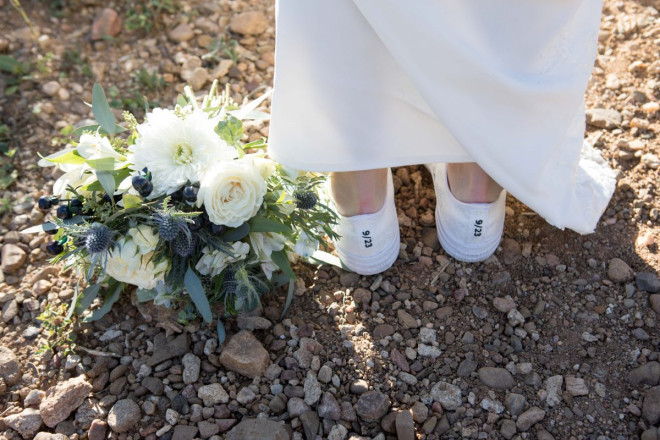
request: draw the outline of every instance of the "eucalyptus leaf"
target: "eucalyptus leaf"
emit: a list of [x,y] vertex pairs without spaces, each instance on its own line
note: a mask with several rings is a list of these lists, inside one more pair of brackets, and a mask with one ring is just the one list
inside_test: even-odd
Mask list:
[[226,339],[226,333],[224,325],[221,319],[219,318],[218,317],[217,322],[216,330],[218,337],[218,341],[220,345],[222,345]]
[[325,251],[317,250],[309,257],[310,262],[317,264],[326,264],[335,266],[343,269],[347,269],[341,262],[339,258]]
[[296,278],[295,274],[292,269],[289,261],[285,251],[281,250],[282,251],[273,251],[271,254],[271,258],[273,261],[279,268],[283,272],[291,279],[295,279]]
[[287,291],[287,295],[285,303],[280,319],[281,320],[283,319],[291,304],[294,295],[295,287],[295,282],[292,278],[289,282],[288,290]]
[[227,231],[222,237],[223,240],[227,242],[234,242],[239,240],[243,238],[249,234],[250,230],[250,226],[247,221],[237,228],[233,228]]
[[157,296],[157,292],[156,289],[137,289],[136,294],[138,302],[142,303],[143,302],[151,301]]
[[74,295],[69,306],[65,319],[70,319],[73,315],[79,296],[80,293],[79,288],[79,283],[77,283],[74,291]]
[[[98,124],[89,125],[80,127],[75,130],[72,135],[76,137],[82,136],[81,135],[86,132],[98,132],[99,134],[103,134],[108,135],[109,133],[105,130]],[[122,133],[128,130],[121,125],[115,124],[115,130],[114,134]]]
[[115,129],[116,123],[114,115],[109,105],[103,89],[99,83],[95,83],[93,87],[92,96],[92,111],[95,118],[100,125],[109,135],[113,135],[116,133]]
[[252,217],[248,222],[250,226],[250,232],[271,232],[282,233],[286,234],[291,232],[289,227],[277,221],[260,216]]
[[96,284],[89,286],[83,290],[82,294],[79,295],[78,300],[75,305],[75,313],[79,315],[88,309],[97,297],[100,291],[101,285],[99,284]]
[[108,171],[96,171],[96,176],[102,187],[105,192],[110,196],[114,194],[116,186],[115,180],[112,173]]
[[28,234],[35,233],[52,231],[53,230],[58,229],[57,225],[51,222],[46,222],[46,223],[39,225],[33,226],[20,231],[21,234]]
[[100,308],[95,310],[90,314],[86,316],[81,320],[84,322],[92,322],[100,319],[104,316],[111,310],[113,305],[119,300],[120,294],[123,289],[124,285],[123,283],[119,283],[113,288],[115,289],[110,289],[104,300],[103,304]]
[[189,267],[186,272],[184,278],[184,285],[197,309],[205,322],[209,324],[212,320],[212,315],[209,302],[200,280],[191,267]]

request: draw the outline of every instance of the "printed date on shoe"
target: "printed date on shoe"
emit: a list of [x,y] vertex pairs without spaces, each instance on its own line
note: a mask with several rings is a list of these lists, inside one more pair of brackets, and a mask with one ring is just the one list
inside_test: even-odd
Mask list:
[[482,235],[483,221],[484,220],[477,220],[475,221],[474,230],[474,235],[475,237],[479,237]]
[[364,240],[364,244],[365,248],[369,248],[373,246],[372,239],[372,237],[370,237],[370,231],[368,230],[362,232],[362,237]]

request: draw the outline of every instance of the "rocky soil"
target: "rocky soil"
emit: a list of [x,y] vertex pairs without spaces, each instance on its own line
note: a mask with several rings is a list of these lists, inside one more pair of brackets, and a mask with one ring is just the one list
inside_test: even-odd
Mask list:
[[[91,85],[102,81],[110,97],[140,113],[139,93],[168,106],[186,82],[201,91],[214,79],[229,85],[237,101],[257,94],[273,83],[274,11],[273,1],[178,1],[178,13],[161,15],[153,28],[130,31],[118,21],[129,17],[132,2],[91,0],[47,2],[22,1],[34,25],[36,40],[7,0],[0,0],[0,52],[37,63],[14,95],[0,95],[0,118],[10,127],[17,153],[18,182],[0,195],[11,204],[0,220],[0,439],[306,439],[437,439],[441,438],[506,439],[660,439],[660,354],[659,208],[660,15],[656,1],[606,0],[594,72],[586,95],[588,127],[586,135],[619,173],[618,188],[595,234],[583,236],[553,228],[515,199],[508,199],[505,237],[496,254],[483,264],[462,264],[444,255],[437,242],[433,216],[434,198],[430,177],[422,167],[397,168],[395,182],[404,249],[394,267],[381,275],[363,277],[328,266],[299,265],[295,300],[284,321],[278,320],[283,303],[281,291],[264,297],[263,313],[227,321],[229,339],[220,347],[214,330],[194,322],[184,327],[164,311],[133,303],[129,293],[104,320],[78,328],[75,352],[45,350],[48,325],[35,319],[44,311],[69,302],[76,286],[75,275],[47,264],[46,236],[21,236],[17,231],[44,220],[34,201],[47,192],[55,177],[49,169],[36,169],[37,154],[61,148],[62,129],[85,124],[90,117]],[[141,68],[161,76],[166,86],[135,77]],[[268,134],[267,124],[247,126],[250,139]]]

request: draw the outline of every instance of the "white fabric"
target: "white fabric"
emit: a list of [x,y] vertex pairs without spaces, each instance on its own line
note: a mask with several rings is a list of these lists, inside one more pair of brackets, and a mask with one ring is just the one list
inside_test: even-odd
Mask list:
[[502,189],[497,200],[491,203],[464,203],[455,198],[451,192],[447,180],[446,163],[427,165],[433,179],[436,198],[435,218],[439,241],[446,253],[459,260],[467,262],[474,262],[483,261],[492,255],[499,246],[502,236],[505,217],[506,191]]
[[396,261],[400,248],[400,232],[394,198],[393,182],[391,173],[389,171],[384,206],[376,213],[346,217],[339,215],[335,231],[340,237],[335,243],[336,251],[345,267],[361,275],[371,275],[385,271]]
[[602,0],[410,0],[278,0],[276,66],[269,150],[272,157],[288,166],[312,171],[345,171],[437,162],[476,162],[509,192],[558,227],[568,227],[582,233],[592,232],[614,189],[614,175],[589,146],[581,155],[584,130],[583,94],[593,65]]

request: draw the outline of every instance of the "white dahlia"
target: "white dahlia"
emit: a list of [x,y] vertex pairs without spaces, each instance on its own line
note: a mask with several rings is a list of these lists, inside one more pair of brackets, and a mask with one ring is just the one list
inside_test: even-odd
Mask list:
[[152,183],[154,187],[151,198],[173,193],[187,182],[198,183],[209,168],[220,161],[234,159],[237,155],[236,150],[221,139],[214,131],[215,123],[203,111],[195,111],[181,119],[173,110],[155,109],[147,117],[147,121],[137,127],[138,135],[135,144],[131,149],[135,169],[140,170],[146,167],[151,171],[153,178]]

